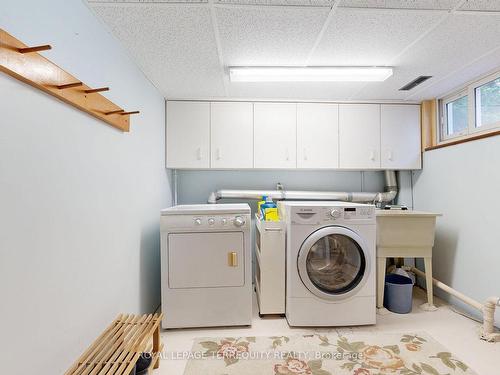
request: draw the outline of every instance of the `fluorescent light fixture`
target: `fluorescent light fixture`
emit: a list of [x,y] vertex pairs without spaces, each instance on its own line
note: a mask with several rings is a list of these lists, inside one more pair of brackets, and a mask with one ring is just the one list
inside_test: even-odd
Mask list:
[[360,82],[383,81],[390,77],[393,73],[393,67],[320,67],[229,67],[230,80],[233,82]]

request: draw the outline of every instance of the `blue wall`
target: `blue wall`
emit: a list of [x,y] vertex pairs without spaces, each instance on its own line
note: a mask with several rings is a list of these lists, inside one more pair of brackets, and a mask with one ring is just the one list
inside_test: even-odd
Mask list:
[[306,171],[291,170],[287,171],[275,171],[252,170],[248,171],[178,171],[178,204],[197,203],[206,203],[210,192],[219,189],[263,189],[270,190],[275,189],[278,182],[282,184],[285,190],[310,190],[333,191],[383,191],[384,177],[382,172]]
[[[436,239],[433,258],[433,269],[435,277],[463,293],[481,302],[490,296],[500,296],[500,273],[498,269],[500,261],[500,136],[489,138],[429,151],[424,153],[424,169],[413,173],[413,194],[415,209],[432,211],[444,214],[437,220]],[[479,316],[478,312],[470,309],[454,299],[450,300],[469,312]],[[500,311],[496,312],[496,325],[500,325]]]
[[28,45],[52,44],[53,50],[41,53],[92,87],[110,86],[111,90],[104,94],[124,109],[140,110],[141,114],[132,118],[131,133],[123,133],[88,115],[38,90],[0,72],[0,318],[2,374],[61,374],[120,312],[153,312],[160,303],[159,210],[170,204],[170,186],[164,161],[165,119],[163,98],[81,0],[2,0],[0,8],[0,26]]

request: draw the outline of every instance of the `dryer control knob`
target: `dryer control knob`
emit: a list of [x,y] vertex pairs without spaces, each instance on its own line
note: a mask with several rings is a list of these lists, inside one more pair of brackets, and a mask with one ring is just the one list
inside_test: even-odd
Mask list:
[[241,227],[245,224],[245,220],[240,216],[236,216],[233,222],[235,226],[240,227]]
[[335,219],[340,218],[341,214],[341,211],[337,209],[332,209],[330,212],[330,216]]
[[215,223],[215,219],[213,218],[209,218],[208,220],[208,224],[210,225],[214,225]]
[[202,223],[202,222],[201,218],[195,218],[194,221],[195,225],[201,225]]

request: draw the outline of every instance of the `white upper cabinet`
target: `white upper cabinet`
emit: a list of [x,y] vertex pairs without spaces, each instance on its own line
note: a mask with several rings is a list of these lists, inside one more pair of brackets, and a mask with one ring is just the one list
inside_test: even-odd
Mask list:
[[383,105],[381,107],[381,165],[382,169],[421,169],[421,145],[420,106],[416,105]]
[[167,101],[166,147],[167,168],[178,169],[248,169],[252,168],[269,169],[331,169],[370,170],[383,169],[392,170],[421,169],[421,149],[420,106],[407,104],[366,104],[237,102]]
[[253,168],[253,104],[246,102],[213,102],[211,105],[211,168]]
[[339,142],[338,133],[339,129],[338,114],[338,104],[299,103],[297,106],[297,168],[304,168],[318,169],[325,168],[339,168]]
[[380,169],[381,165],[380,158],[380,104],[339,104],[339,139],[340,157],[339,162],[340,168],[349,169],[359,169],[363,170],[370,169]]
[[209,143],[210,135],[210,103],[206,102],[197,102],[167,101],[166,149],[167,159],[167,168],[179,169],[186,168],[210,168],[210,147]]
[[254,103],[254,168],[296,168],[296,104],[288,103]]

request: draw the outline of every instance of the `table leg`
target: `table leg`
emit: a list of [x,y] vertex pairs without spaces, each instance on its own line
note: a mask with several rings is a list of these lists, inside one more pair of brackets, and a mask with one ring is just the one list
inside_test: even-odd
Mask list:
[[386,271],[386,258],[384,257],[378,257],[377,260],[377,308],[381,309],[383,308],[384,296],[385,277]]
[[424,260],[426,280],[426,285],[428,302],[427,303],[422,305],[421,308],[427,311],[433,311],[437,310],[437,309],[433,302],[433,285],[432,262],[432,258],[430,257],[425,257]]

